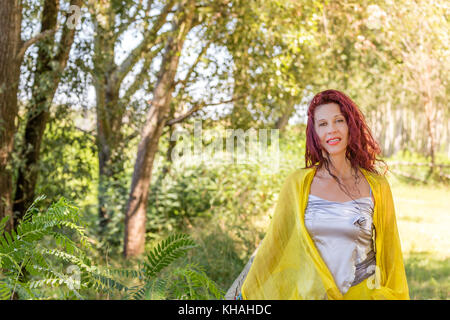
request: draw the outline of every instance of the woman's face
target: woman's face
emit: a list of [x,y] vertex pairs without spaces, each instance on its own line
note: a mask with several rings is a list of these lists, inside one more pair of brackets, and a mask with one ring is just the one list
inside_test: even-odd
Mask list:
[[331,156],[335,156],[339,154],[345,154],[348,143],[348,126],[344,115],[341,113],[339,105],[335,103],[328,103],[316,107],[314,113],[314,127],[321,143],[322,149],[327,151]]

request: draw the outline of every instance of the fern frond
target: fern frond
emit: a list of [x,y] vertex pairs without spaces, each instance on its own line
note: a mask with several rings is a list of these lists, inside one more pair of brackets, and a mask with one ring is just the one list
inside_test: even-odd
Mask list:
[[147,282],[136,291],[131,294],[130,299],[135,300],[144,300],[146,297],[147,292],[151,289],[152,285],[151,281]]
[[120,291],[118,292],[124,291],[128,291],[129,289],[128,287],[124,285],[120,282],[112,278],[98,273],[95,273],[91,275],[91,276],[94,281],[91,281],[91,282],[95,288],[111,291],[114,290]]
[[8,220],[9,220],[9,216],[7,216],[3,217],[0,221],[0,237],[1,235],[4,231],[4,229]]
[[144,279],[144,274],[140,271],[136,270],[124,269],[108,269],[108,272],[110,276],[114,276],[113,275],[120,277],[127,278],[132,278],[141,280]]
[[[223,299],[225,292],[219,288],[215,282],[209,278],[203,269],[198,264],[188,264],[187,266],[175,269],[171,274],[181,280],[177,281],[174,287],[175,294],[178,299]],[[176,285],[181,286],[181,288],[176,288]]]
[[34,214],[39,213],[39,211],[36,207],[36,204],[41,201],[45,199],[46,197],[45,195],[41,195],[36,198],[31,205],[27,210],[22,218],[20,222],[22,223],[29,222],[31,218]]
[[40,280],[31,281],[29,282],[29,286],[31,289],[38,288],[45,286],[51,286],[52,288],[55,287],[68,284],[68,282],[66,279],[55,277],[57,278],[48,278]]
[[19,269],[20,267],[19,263],[14,258],[14,257],[8,254],[2,253],[0,251],[0,260],[2,268],[9,269],[13,268],[14,269]]
[[167,295],[167,288],[169,284],[168,283],[167,279],[157,278],[155,279],[150,281],[149,283],[150,285],[147,290],[146,295],[150,300],[158,300],[165,299]]
[[193,240],[187,235],[183,234],[176,234],[169,237],[161,243],[160,243],[152,250],[147,254],[146,259],[143,264],[144,264],[143,272],[147,278],[152,278],[171,263],[185,254],[189,250],[197,246]]
[[72,264],[77,266],[84,271],[90,273],[94,271],[94,269],[83,261],[82,257],[77,256],[70,254],[58,249],[51,249],[41,248],[40,251],[43,255],[46,255],[55,257],[61,260]]
[[12,286],[8,283],[5,281],[0,281],[0,300],[8,300],[11,298],[12,292]]

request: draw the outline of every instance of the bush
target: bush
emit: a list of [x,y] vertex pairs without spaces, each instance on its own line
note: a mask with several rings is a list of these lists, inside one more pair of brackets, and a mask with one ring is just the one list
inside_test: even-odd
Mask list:
[[[2,271],[0,275],[0,299],[83,299],[94,292],[105,294],[116,293],[126,299],[164,298],[193,299],[220,298],[224,295],[206,275],[200,266],[191,264],[179,267],[170,273],[170,277],[163,276],[161,272],[176,260],[183,256],[196,245],[190,237],[182,234],[170,236],[150,251],[142,261],[138,261],[139,269],[114,269],[95,266],[89,256],[91,248],[83,227],[80,225],[78,209],[63,198],[44,211],[37,209],[36,204],[45,198],[39,196],[28,210],[16,229],[10,232],[4,231],[8,216],[0,221],[0,266]],[[132,279],[127,282],[138,282],[133,286],[129,286],[118,280],[120,278]]]

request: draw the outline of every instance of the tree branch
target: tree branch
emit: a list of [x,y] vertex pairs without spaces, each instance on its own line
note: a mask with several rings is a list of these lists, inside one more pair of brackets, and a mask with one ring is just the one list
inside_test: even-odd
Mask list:
[[157,33],[165,23],[170,10],[173,6],[175,1],[174,0],[170,0],[161,13],[158,18],[155,22],[152,28],[144,37],[142,41],[136,48],[132,50],[128,56],[122,63],[117,70],[114,78],[119,84],[132,69],[135,64],[142,58],[141,56],[148,47],[150,45],[155,45],[161,42],[161,35],[158,37]]
[[17,55],[17,59],[20,61],[23,57],[28,48],[34,44],[40,41],[49,36],[53,35],[58,29],[58,27],[54,28],[56,29],[48,30],[44,31],[28,40],[23,43]]
[[182,84],[182,88],[179,90],[183,90],[190,79],[191,75],[203,56],[206,52],[207,50],[213,42],[212,38],[202,49],[193,65],[190,68],[185,78],[185,79],[177,81],[175,84],[175,85]]
[[184,114],[176,118],[170,120],[166,122],[167,127],[183,121],[187,118],[189,117],[195,112],[207,106],[214,106],[233,102],[241,99],[245,97],[243,96],[239,96],[232,99],[227,100],[214,103],[210,103],[202,102],[198,103],[195,105],[189,110]]
[[141,88],[141,87],[144,82],[148,77],[148,71],[150,68],[151,63],[154,57],[156,57],[159,52],[161,52],[164,47],[162,44],[160,47],[149,53],[147,55],[144,59],[144,62],[141,70],[138,75],[136,75],[135,79],[132,84],[128,87],[124,96],[124,98],[129,100],[134,93]]
[[[58,52],[55,59],[58,63],[60,70],[64,69],[67,63],[68,58],[70,53],[70,50],[74,41],[75,33],[76,31],[74,27],[69,27],[67,22],[70,16],[69,12],[66,15],[66,22],[63,29],[61,38],[59,44]],[[71,0],[69,5],[80,7],[83,5],[82,0]]]
[[144,14],[144,19],[148,19],[149,17],[149,13],[151,9],[153,4],[153,0],[147,1],[147,7],[144,9],[144,7],[143,0],[139,0],[139,2],[137,5],[136,12],[130,17],[129,17],[127,21],[122,23],[117,26],[117,30],[115,33],[115,39],[117,39],[127,30],[130,25],[140,20],[139,16],[141,12],[141,10],[144,10]]

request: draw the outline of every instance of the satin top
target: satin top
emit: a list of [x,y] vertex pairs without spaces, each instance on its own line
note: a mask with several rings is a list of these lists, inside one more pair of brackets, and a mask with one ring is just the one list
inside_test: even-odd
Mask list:
[[345,202],[338,202],[326,200],[310,194],[305,212],[305,225],[320,254],[331,273],[337,286],[343,295],[346,293],[350,287],[359,283],[375,272],[375,254],[373,244],[372,235],[373,225],[372,221],[374,205],[371,196]]

